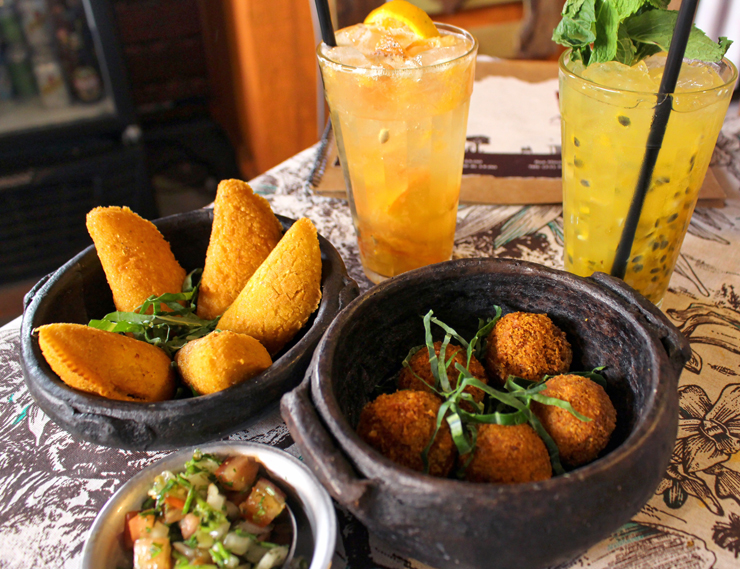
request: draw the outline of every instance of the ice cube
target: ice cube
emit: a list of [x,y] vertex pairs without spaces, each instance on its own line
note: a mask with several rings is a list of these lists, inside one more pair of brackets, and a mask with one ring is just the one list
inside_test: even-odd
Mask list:
[[657,91],[657,86],[654,79],[651,77],[650,70],[644,61],[642,61],[631,67],[614,61],[603,63],[595,63],[585,68],[582,75],[585,79],[609,88],[625,90],[635,92],[653,92]]
[[343,46],[340,46],[329,49],[325,55],[331,60],[346,65],[356,67],[369,68],[373,66],[373,61],[364,55],[357,49],[353,47]]
[[465,45],[455,45],[455,46],[435,48],[429,50],[419,55],[419,60],[422,65],[426,66],[444,63],[455,59],[466,54],[469,48]]

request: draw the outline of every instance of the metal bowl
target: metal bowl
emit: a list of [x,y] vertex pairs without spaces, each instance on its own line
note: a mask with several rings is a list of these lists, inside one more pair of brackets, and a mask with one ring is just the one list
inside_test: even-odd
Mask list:
[[[213,443],[198,447],[202,452],[220,455],[246,455],[254,458],[263,465],[272,479],[285,491],[288,504],[296,517],[297,529],[296,557],[301,555],[309,564],[309,569],[326,569],[330,567],[335,548],[337,528],[336,517],[331,498],[308,468],[288,453],[266,445],[243,442]],[[83,551],[81,569],[116,569],[132,566],[132,552],[124,550],[121,537],[127,512],[139,510],[156,476],[165,470],[178,471],[192,456],[194,448],[188,448],[174,453],[142,470],[122,486],[105,505],[94,521]]]
[[[152,403],[117,401],[76,390],[64,384],[51,369],[42,354],[34,328],[54,322],[86,323],[92,318],[99,318],[115,310],[111,292],[94,246],[88,247],[54,273],[41,280],[26,297],[21,330],[21,360],[27,387],[39,406],[54,422],[80,439],[103,445],[135,450],[170,450],[222,438],[245,427],[252,418],[299,383],[320,338],[338,312],[359,293],[356,283],[348,277],[343,261],[331,243],[319,235],[322,263],[322,298],[318,309],[292,341],[277,354],[271,367],[251,380],[210,395]],[[186,271],[203,267],[213,219],[213,210],[209,208],[163,218],[154,222],[170,245],[175,256]],[[295,221],[277,215],[286,230]]]
[[[601,273],[586,279],[531,263],[492,259],[464,259],[419,269],[389,280],[353,301],[333,322],[317,348],[303,384],[281,399],[282,414],[305,460],[334,497],[379,537],[400,552],[439,569],[508,568],[540,568],[570,560],[626,523],[650,499],[669,462],[678,428],[677,381],[690,352],[687,341],[657,308],[621,282]],[[398,466],[362,441],[355,431],[361,409],[373,396],[374,386],[396,374],[410,347],[425,343],[421,316],[432,308],[436,316],[469,339],[475,332],[479,317],[493,316],[495,304],[504,310],[546,313],[565,332],[574,350],[573,370],[588,370],[604,365],[608,393],[617,410],[617,427],[604,454],[590,464],[542,482],[507,485],[482,484],[435,478]]]

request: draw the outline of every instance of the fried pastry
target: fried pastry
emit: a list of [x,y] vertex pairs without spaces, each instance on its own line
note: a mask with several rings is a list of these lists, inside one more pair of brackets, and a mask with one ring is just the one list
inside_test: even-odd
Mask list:
[[65,383],[74,388],[111,399],[141,402],[163,401],[172,397],[175,390],[175,375],[170,359],[160,348],[124,335],[106,331],[79,324],[56,323],[39,327],[37,330],[42,353],[52,369]]
[[267,258],[252,276],[237,298],[220,319],[218,328],[247,334],[255,338],[274,356],[302,327],[319,304],[321,297],[321,254],[315,226],[308,218],[302,218],[293,224]]
[[108,282],[112,290],[115,307],[119,311],[130,312],[136,310],[149,296],[180,292],[186,273],[175,258],[169,244],[151,222],[142,218],[127,207],[110,206],[93,208],[87,215],[87,229],[94,242]]
[[243,181],[232,179],[220,181],[214,206],[214,219],[198,298],[197,315],[204,319],[210,320],[222,314],[232,304],[252,275],[276,245],[282,236],[282,226],[273,213],[269,203],[262,197],[253,193],[252,188]]
[[272,360],[266,349],[256,340],[250,336],[225,330],[217,330],[199,339],[189,342],[176,353],[175,360],[182,378],[197,394],[202,395],[217,392],[250,379],[262,372],[272,364]]

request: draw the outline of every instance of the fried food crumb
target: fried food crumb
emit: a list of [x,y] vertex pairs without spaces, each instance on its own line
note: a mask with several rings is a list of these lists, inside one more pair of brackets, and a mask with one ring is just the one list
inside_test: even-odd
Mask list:
[[[398,383],[399,389],[411,389],[433,393],[431,388],[435,383],[429,360],[429,348],[424,347],[412,356],[408,362],[409,367],[404,366],[399,376]],[[456,362],[466,368],[467,360],[467,353],[461,347],[448,344],[446,350],[445,361],[451,360],[447,368],[451,389],[456,389],[459,373],[455,367]],[[482,365],[475,356],[471,356],[469,370],[473,376],[484,384],[488,384],[488,379]],[[485,394],[481,389],[471,386],[467,386],[464,391],[471,394],[474,400],[478,403],[482,402]],[[438,341],[433,344],[435,352],[439,357],[442,345],[442,341]]]
[[[441,404],[437,397],[424,391],[403,390],[390,394],[383,394],[365,406],[361,413],[357,429],[359,437],[386,457],[400,465],[419,472],[424,472],[422,454],[434,434],[438,412]],[[447,424],[444,420],[428,454],[429,475],[444,477],[448,475],[455,461],[456,449]]]
[[502,317],[488,336],[488,343],[485,358],[485,365],[491,380],[503,385],[510,374],[537,382],[545,375],[552,375],[567,372],[572,361],[572,350],[564,332],[557,327],[547,315],[521,312],[515,312]]
[[[508,484],[538,481],[549,479],[553,474],[549,455],[545,444],[529,424],[515,425],[483,424],[479,426],[476,444],[472,459],[465,469],[465,477],[467,481],[476,482]],[[459,457],[462,464],[468,459],[468,455]]]
[[570,374],[553,377],[546,382],[546,388],[540,394],[569,402],[576,411],[593,420],[588,422],[582,421],[566,410],[559,407],[532,402],[532,410],[555,442],[560,452],[560,458],[565,465],[572,467],[583,465],[596,459],[601,451],[605,448],[616,425],[616,411],[608,395],[600,385],[585,377]]

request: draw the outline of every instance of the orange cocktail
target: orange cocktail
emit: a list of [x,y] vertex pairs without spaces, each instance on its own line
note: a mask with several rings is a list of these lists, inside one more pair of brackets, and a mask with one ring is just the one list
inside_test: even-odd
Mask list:
[[319,47],[318,54],[339,155],[343,170],[364,270],[375,283],[408,270],[449,259],[452,253],[463,161],[469,101],[472,91],[477,44],[470,34],[461,29],[441,24],[420,33],[403,25],[384,21],[379,25],[359,24],[336,32],[338,48]]

